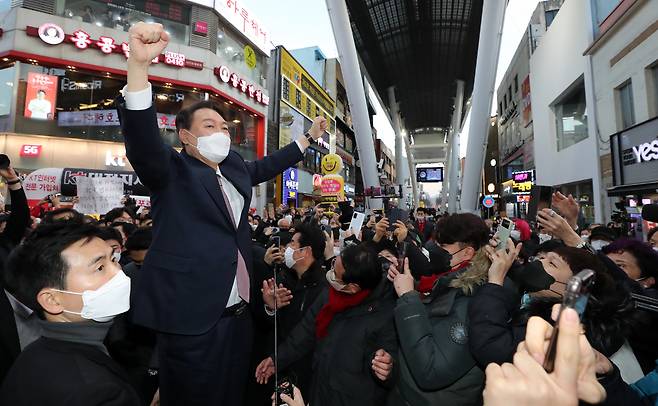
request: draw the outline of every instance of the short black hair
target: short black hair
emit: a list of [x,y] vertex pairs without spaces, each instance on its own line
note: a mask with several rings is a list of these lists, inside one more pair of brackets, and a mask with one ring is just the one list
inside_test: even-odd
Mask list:
[[422,207],[418,207],[416,210],[416,213],[422,212],[423,213],[427,213],[427,210],[426,209]]
[[123,246],[123,242],[122,237],[119,231],[113,228],[109,227],[104,227],[100,229],[99,230],[98,237],[105,241],[111,240],[115,240],[118,241],[121,246]]
[[135,251],[146,250],[150,247],[152,240],[152,227],[146,227],[135,230],[128,238],[126,244],[126,251]]
[[[83,223],[84,216],[77,211],[71,208],[62,208],[54,210],[44,213],[43,220],[43,224],[51,224],[55,222],[62,221],[66,221],[79,223]],[[65,220],[63,219],[55,219],[55,217],[61,214],[65,214],[70,212],[73,216],[70,218]]]
[[459,213],[448,216],[441,219],[436,226],[437,234],[437,242],[440,244],[446,244],[461,243],[469,245],[477,250],[488,243],[489,237],[489,229],[484,221],[479,217],[470,213]]
[[39,317],[44,318],[44,312],[37,300],[37,295],[42,289],[50,287],[58,289],[66,289],[65,281],[69,266],[62,256],[62,252],[77,242],[82,240],[87,243],[99,235],[99,230],[96,226],[76,224],[64,221],[51,224],[40,225],[11,253],[7,261],[5,276],[5,280],[8,290],[22,303],[37,313]]
[[340,255],[345,272],[342,278],[343,282],[348,283],[354,283],[358,285],[363,289],[374,289],[380,282],[383,274],[380,263],[378,259],[378,252],[363,244],[351,245],[344,249]]
[[137,226],[131,223],[121,222],[114,222],[109,226],[113,228],[115,227],[119,227],[122,229],[123,233],[126,237],[126,240],[136,229],[137,231]]
[[182,129],[189,130],[191,127],[194,113],[201,109],[210,109],[215,111],[221,115],[223,114],[219,107],[215,103],[211,101],[200,101],[189,106],[179,111],[175,118],[176,124],[176,129],[179,134]]
[[324,252],[326,245],[326,239],[324,233],[319,228],[307,223],[308,224],[300,224],[295,227],[295,234],[300,234],[299,239],[299,247],[311,247],[313,256],[315,260],[322,260],[324,257]]
[[129,209],[125,207],[118,207],[113,209],[112,209],[107,213],[106,213],[104,217],[104,221],[107,223],[112,223],[118,218],[120,218],[124,213],[128,214],[134,221],[135,216],[130,209]]
[[45,90],[41,89],[40,88],[37,92],[37,94],[39,93],[43,93],[45,95],[47,94]]

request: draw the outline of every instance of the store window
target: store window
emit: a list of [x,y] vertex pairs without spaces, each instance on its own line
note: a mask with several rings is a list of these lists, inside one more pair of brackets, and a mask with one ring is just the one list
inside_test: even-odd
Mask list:
[[658,62],[655,63],[647,69],[647,93],[649,98],[650,114],[652,118],[658,116]]
[[346,134],[345,137],[345,150],[349,153],[353,153],[354,151],[354,142],[353,138],[349,135]]
[[[114,101],[125,84],[125,77],[107,73],[55,68],[25,64],[21,64],[18,86],[16,125],[16,132],[107,141],[123,142],[117,110],[114,106]],[[175,116],[179,110],[190,104],[204,99],[204,93],[189,89],[179,88],[153,83],[154,100],[160,131],[167,144],[179,147],[180,145],[175,129]]]
[[0,68],[0,131],[9,131],[11,123],[11,107],[13,96],[15,83],[14,82],[16,72],[16,68],[12,62],[11,64]]
[[236,151],[246,160],[252,161],[258,159],[257,154],[257,132],[258,116],[243,108],[236,106],[233,102],[225,100],[218,95],[211,95],[209,100],[213,101],[220,111],[222,116],[229,126],[229,130],[231,138],[231,149]]
[[629,80],[620,87],[616,89],[618,123],[619,131],[629,128],[635,124],[635,118],[634,103],[632,85],[632,81]]
[[146,0],[132,0],[128,2],[116,0],[57,0],[57,14],[69,18],[82,22],[94,24],[101,27],[108,27],[128,32],[131,25],[140,21],[161,23],[170,36],[170,41],[174,43],[185,44],[189,43],[190,6],[170,1]]
[[551,105],[556,119],[557,141],[557,149],[559,151],[580,142],[588,137],[587,113],[586,104],[585,89],[583,80],[581,79],[564,95]]
[[245,54],[245,50],[247,43],[239,41],[226,30],[220,27],[217,33],[217,50],[216,54],[233,67],[241,66],[240,72],[251,81],[257,83],[262,87],[266,87],[265,77],[267,70],[267,58],[263,55],[253,46],[251,46],[256,60],[256,65],[252,68],[248,66]]

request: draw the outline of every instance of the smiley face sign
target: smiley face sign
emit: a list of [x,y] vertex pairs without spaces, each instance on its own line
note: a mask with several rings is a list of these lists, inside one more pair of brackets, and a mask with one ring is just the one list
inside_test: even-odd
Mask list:
[[324,156],[321,162],[321,169],[323,174],[325,175],[338,174],[342,171],[343,167],[343,163],[342,159],[339,155],[335,154],[329,154]]

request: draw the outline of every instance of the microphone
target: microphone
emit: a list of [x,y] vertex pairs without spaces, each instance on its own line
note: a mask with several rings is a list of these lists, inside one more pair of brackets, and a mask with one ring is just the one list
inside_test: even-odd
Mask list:
[[642,207],[642,219],[651,222],[658,222],[658,204],[647,204]]

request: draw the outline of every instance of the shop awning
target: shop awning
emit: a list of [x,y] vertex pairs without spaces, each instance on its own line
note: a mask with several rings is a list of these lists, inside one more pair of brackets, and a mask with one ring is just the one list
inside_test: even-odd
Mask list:
[[613,187],[607,189],[608,196],[621,196],[639,194],[647,194],[658,193],[658,181],[654,182],[637,184],[622,185]]

